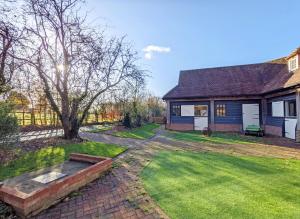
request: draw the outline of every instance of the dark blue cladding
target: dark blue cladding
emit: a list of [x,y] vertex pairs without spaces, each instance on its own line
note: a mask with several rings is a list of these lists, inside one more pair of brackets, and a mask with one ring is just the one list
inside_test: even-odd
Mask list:
[[193,124],[194,122],[194,117],[190,116],[182,116],[184,117],[178,116],[171,116],[171,123],[176,123],[183,124],[181,123],[188,124]]
[[284,117],[277,117],[267,116],[266,123],[266,125],[274,126],[278,127],[282,127],[284,122]]
[[[242,124],[242,104],[250,104],[255,103],[259,104],[261,102],[258,100],[254,100],[236,101],[232,101],[228,100],[230,101],[215,101],[215,108],[213,112],[215,113],[215,124]],[[194,117],[190,116],[172,116],[171,114],[171,123],[192,124],[194,123]],[[192,101],[181,101],[179,102],[171,102],[171,110],[173,105],[208,105],[209,113],[209,122],[210,120],[211,114],[210,103],[207,101],[200,102]],[[222,117],[218,117],[216,114],[216,105],[218,104],[225,104],[226,106],[226,116]]]
[[[242,118],[242,104],[246,104],[257,103],[259,104],[260,101],[258,100],[251,100],[247,101],[215,101],[215,124],[241,124],[243,123]],[[216,111],[216,106],[219,104],[225,104],[226,106],[226,116],[217,116]]]

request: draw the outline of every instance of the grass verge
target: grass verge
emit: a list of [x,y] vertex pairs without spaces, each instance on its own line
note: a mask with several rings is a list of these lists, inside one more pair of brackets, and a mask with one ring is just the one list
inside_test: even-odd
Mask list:
[[249,144],[258,143],[262,141],[260,138],[253,136],[247,136],[237,133],[227,133],[215,132],[210,136],[206,136],[201,133],[202,132],[196,131],[179,132],[173,131],[168,131],[167,136],[176,140],[184,141],[197,142],[203,143],[224,144]]
[[69,144],[61,146],[57,146],[44,148],[34,152],[30,152],[19,158],[10,162],[5,165],[0,165],[0,180],[20,175],[26,172],[32,171],[51,166],[57,164],[61,163],[69,158],[69,153],[81,153],[98,156],[110,157],[114,157],[126,150],[126,147],[122,147],[117,145],[101,143],[102,142],[85,142],[83,143]]
[[159,126],[158,124],[150,123],[152,124],[148,124],[144,125],[141,127],[123,131],[115,132],[112,135],[119,137],[126,138],[142,139],[141,140],[147,139],[155,135],[155,129],[159,128]]
[[103,133],[104,132],[112,129],[112,126],[96,126],[96,128],[89,130],[86,132],[95,133]]

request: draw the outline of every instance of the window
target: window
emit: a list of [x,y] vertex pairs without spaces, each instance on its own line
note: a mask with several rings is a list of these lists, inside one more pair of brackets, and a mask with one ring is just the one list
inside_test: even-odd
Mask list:
[[173,116],[181,116],[181,109],[180,105],[172,105],[172,109],[171,114]]
[[294,56],[296,57],[291,58],[288,62],[289,71],[293,71],[297,69],[298,67],[298,55]]
[[222,117],[226,116],[226,105],[224,104],[217,104],[216,109],[216,114],[218,117]]
[[195,105],[194,108],[194,115],[200,117],[207,117],[208,115],[208,106],[206,105]]
[[275,117],[284,117],[284,101],[274,101],[276,102],[272,102],[272,116]]
[[181,105],[181,116],[194,116],[194,105]]
[[285,104],[285,111],[286,117],[295,117],[296,115],[296,101],[294,100],[289,100],[291,101],[286,101]]

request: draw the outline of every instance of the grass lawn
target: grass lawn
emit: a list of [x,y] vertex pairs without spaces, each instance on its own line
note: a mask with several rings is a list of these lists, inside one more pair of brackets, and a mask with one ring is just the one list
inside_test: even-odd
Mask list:
[[152,124],[148,124],[141,126],[143,127],[135,128],[134,128],[130,130],[121,131],[113,133],[114,136],[126,138],[144,139],[147,139],[155,135],[155,128],[156,130],[159,126],[158,124],[150,123]]
[[168,215],[172,218],[269,218],[300,218],[300,160],[257,157],[234,156],[217,153],[173,152],[160,152],[148,166],[142,171],[141,175],[146,189]]
[[94,133],[101,133],[112,129],[112,126],[105,126],[100,125],[96,126],[96,127],[92,129],[87,131],[87,132]]
[[108,144],[97,142],[83,142],[85,143],[70,144],[62,146],[49,147],[41,149],[37,151],[28,153],[16,160],[14,160],[5,165],[0,166],[0,180],[12,177],[31,171],[61,163],[69,158],[69,153],[82,153],[91,155],[95,155],[109,157],[114,157],[126,150],[127,148],[116,145]]
[[213,132],[211,136],[206,136],[202,134],[198,131],[191,131],[183,132],[169,131],[166,136],[173,138],[177,140],[184,141],[201,142],[205,143],[222,144],[251,144],[263,141],[261,139],[261,138],[253,136],[246,136],[241,134],[235,133],[229,133]]

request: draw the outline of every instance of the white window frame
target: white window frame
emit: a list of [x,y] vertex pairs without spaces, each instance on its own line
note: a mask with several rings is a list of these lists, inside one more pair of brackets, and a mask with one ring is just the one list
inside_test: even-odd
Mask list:
[[[298,64],[299,60],[298,59],[298,55],[295,56],[289,59],[288,64],[289,71],[293,71],[297,69],[298,69],[299,63]],[[293,68],[291,64],[294,60],[296,64],[294,68]]]

